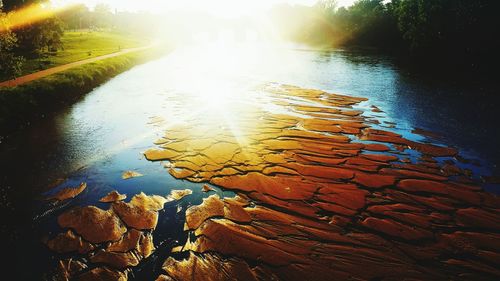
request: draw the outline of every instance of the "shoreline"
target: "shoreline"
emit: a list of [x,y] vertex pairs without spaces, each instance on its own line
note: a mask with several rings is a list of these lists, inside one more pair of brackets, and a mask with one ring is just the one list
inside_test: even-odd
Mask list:
[[43,118],[64,107],[72,104],[95,88],[101,85],[110,79],[136,66],[157,58],[166,53],[170,49],[152,48],[149,47],[143,50],[139,50],[101,59],[75,66],[23,84],[18,86],[10,87],[0,87],[0,139],[5,138],[19,130],[28,127],[39,118]]

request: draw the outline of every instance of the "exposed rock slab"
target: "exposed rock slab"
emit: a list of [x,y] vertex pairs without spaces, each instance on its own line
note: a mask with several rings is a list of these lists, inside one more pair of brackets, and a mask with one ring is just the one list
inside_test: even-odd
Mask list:
[[116,191],[112,191],[105,196],[100,199],[99,201],[101,202],[108,203],[125,200],[127,196],[125,194],[121,194],[115,190]]
[[86,207],[77,207],[62,214],[58,218],[59,225],[64,228],[70,228],[74,230],[86,240],[92,243],[100,243],[108,241],[116,241],[127,231],[118,217],[111,211],[106,211],[93,206],[88,206]]
[[77,187],[69,187],[61,189],[60,191],[53,195],[47,198],[47,200],[54,200],[63,201],[65,200],[74,198],[84,191],[88,185],[84,182]]

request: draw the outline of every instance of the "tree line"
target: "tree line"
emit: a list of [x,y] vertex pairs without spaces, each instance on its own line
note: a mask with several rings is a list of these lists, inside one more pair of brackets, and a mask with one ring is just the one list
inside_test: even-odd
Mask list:
[[14,28],[11,27],[11,19],[27,7],[36,7],[36,11],[50,10],[53,8],[46,5],[42,7],[43,0],[0,0],[0,77],[14,78],[20,75],[22,72],[23,63],[28,59],[38,58],[49,54],[53,54],[64,48],[62,37],[65,30],[72,29],[100,29],[111,28],[113,24],[112,19],[114,15],[108,5],[98,4],[92,12],[84,4],[76,5],[49,16],[32,22],[29,21],[22,25]]
[[275,7],[272,12],[273,20],[285,38],[298,42],[326,46],[354,46],[371,47],[398,52],[412,58],[458,64],[474,67],[482,67],[492,63],[491,57],[496,57],[499,49],[498,28],[500,24],[500,19],[497,15],[500,7],[500,1],[488,0],[396,0],[389,1],[377,0],[358,0],[352,6],[337,8],[335,0],[324,0],[319,2],[313,7],[282,5]]

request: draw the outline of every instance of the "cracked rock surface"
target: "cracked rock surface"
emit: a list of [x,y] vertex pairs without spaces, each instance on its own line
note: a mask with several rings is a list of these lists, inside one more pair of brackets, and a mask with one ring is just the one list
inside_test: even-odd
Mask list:
[[260,89],[269,94],[275,104],[285,106],[285,112],[271,112],[258,108],[242,112],[235,121],[238,131],[228,126],[211,126],[209,119],[192,121],[189,126],[174,126],[168,129],[157,147],[144,152],[147,159],[169,161],[169,173],[179,179],[208,183],[236,193],[235,198],[222,198],[212,194],[200,205],[190,207],[186,212],[185,230],[196,237],[174,251],[190,252],[187,259],[168,258],[163,265],[164,273],[157,280],[389,280],[415,279],[492,280],[500,278],[499,232],[500,228],[500,199],[482,190],[456,163],[458,152],[455,148],[410,140],[400,134],[377,127],[375,121],[354,108],[365,99],[282,85],[269,84]]
[[[500,280],[500,199],[482,189],[472,172],[460,164],[465,161],[458,150],[441,144],[415,140],[395,129],[397,124],[377,119],[383,108],[365,106],[366,99],[285,85],[267,84],[254,89],[258,95],[242,102],[240,108],[225,108],[224,118],[215,118],[207,112],[203,118],[186,117],[184,122],[178,122],[182,117],[171,111],[173,124],[164,119],[157,126],[168,125],[164,133],[144,155],[148,161],[161,161],[162,166],[173,178],[199,184],[198,189],[178,189],[165,196],[140,193],[123,195],[115,191],[101,198],[97,206],[74,207],[57,216],[61,232],[44,241],[49,249],[61,255],[55,278],[59,280],[128,280],[131,269],[140,267],[161,251],[154,267],[156,280],[454,280]],[[166,249],[154,246],[153,237],[161,231],[162,211],[165,205],[197,193],[202,196],[198,203],[177,208],[175,216],[183,218],[185,239]],[[71,198],[79,194],[78,189],[66,189],[56,196]],[[143,175],[133,171],[123,173],[123,180]],[[434,133],[416,128],[413,133],[426,136]]]

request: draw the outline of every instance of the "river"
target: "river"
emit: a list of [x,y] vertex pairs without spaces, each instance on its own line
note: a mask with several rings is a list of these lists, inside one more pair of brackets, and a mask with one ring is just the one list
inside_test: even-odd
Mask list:
[[[8,234],[15,250],[13,261],[18,266],[26,266],[33,270],[22,273],[28,276],[45,272],[55,259],[40,244],[41,237],[57,228],[54,217],[70,206],[85,205],[96,201],[111,190],[130,195],[143,191],[148,194],[167,195],[173,189],[192,189],[195,193],[178,203],[165,206],[154,238],[158,248],[168,248],[182,238],[183,213],[178,211],[200,203],[204,195],[200,190],[200,184],[177,180],[167,173],[161,164],[147,161],[142,155],[165,130],[153,120],[159,118],[172,122],[170,112],[183,109],[186,114],[212,103],[231,107],[226,102],[243,90],[264,83],[273,82],[323,90],[329,92],[368,98],[360,107],[370,112],[372,104],[384,111],[373,114],[390,124],[397,124],[392,130],[410,139],[450,145],[458,148],[464,158],[472,159],[474,164],[463,164],[478,175],[499,174],[500,151],[498,147],[499,131],[496,122],[499,103],[491,99],[496,91],[491,87],[479,87],[470,81],[457,81],[428,74],[415,74],[396,64],[391,57],[373,53],[343,50],[317,51],[299,47],[251,46],[232,48],[215,45],[180,48],[160,59],[137,66],[100,86],[71,106],[34,123],[31,127],[1,140],[0,153],[1,164],[0,191],[3,217],[2,234]],[[74,186],[86,181],[88,185],[85,194],[72,201],[70,205],[53,209],[40,199],[54,192],[48,188],[55,183],[64,183],[55,186]],[[123,181],[120,176],[127,170],[137,171],[148,176]],[[200,98],[181,105],[179,99],[194,92],[203,92]],[[437,136],[427,137],[410,132],[417,128],[433,132]],[[484,185],[491,192],[500,193],[498,185]],[[30,258],[25,255],[30,249],[35,249]],[[158,268],[152,262],[144,268]],[[141,269],[133,274],[140,279]],[[222,196],[232,193],[218,191]],[[104,208],[104,204],[97,202],[96,206]]]

